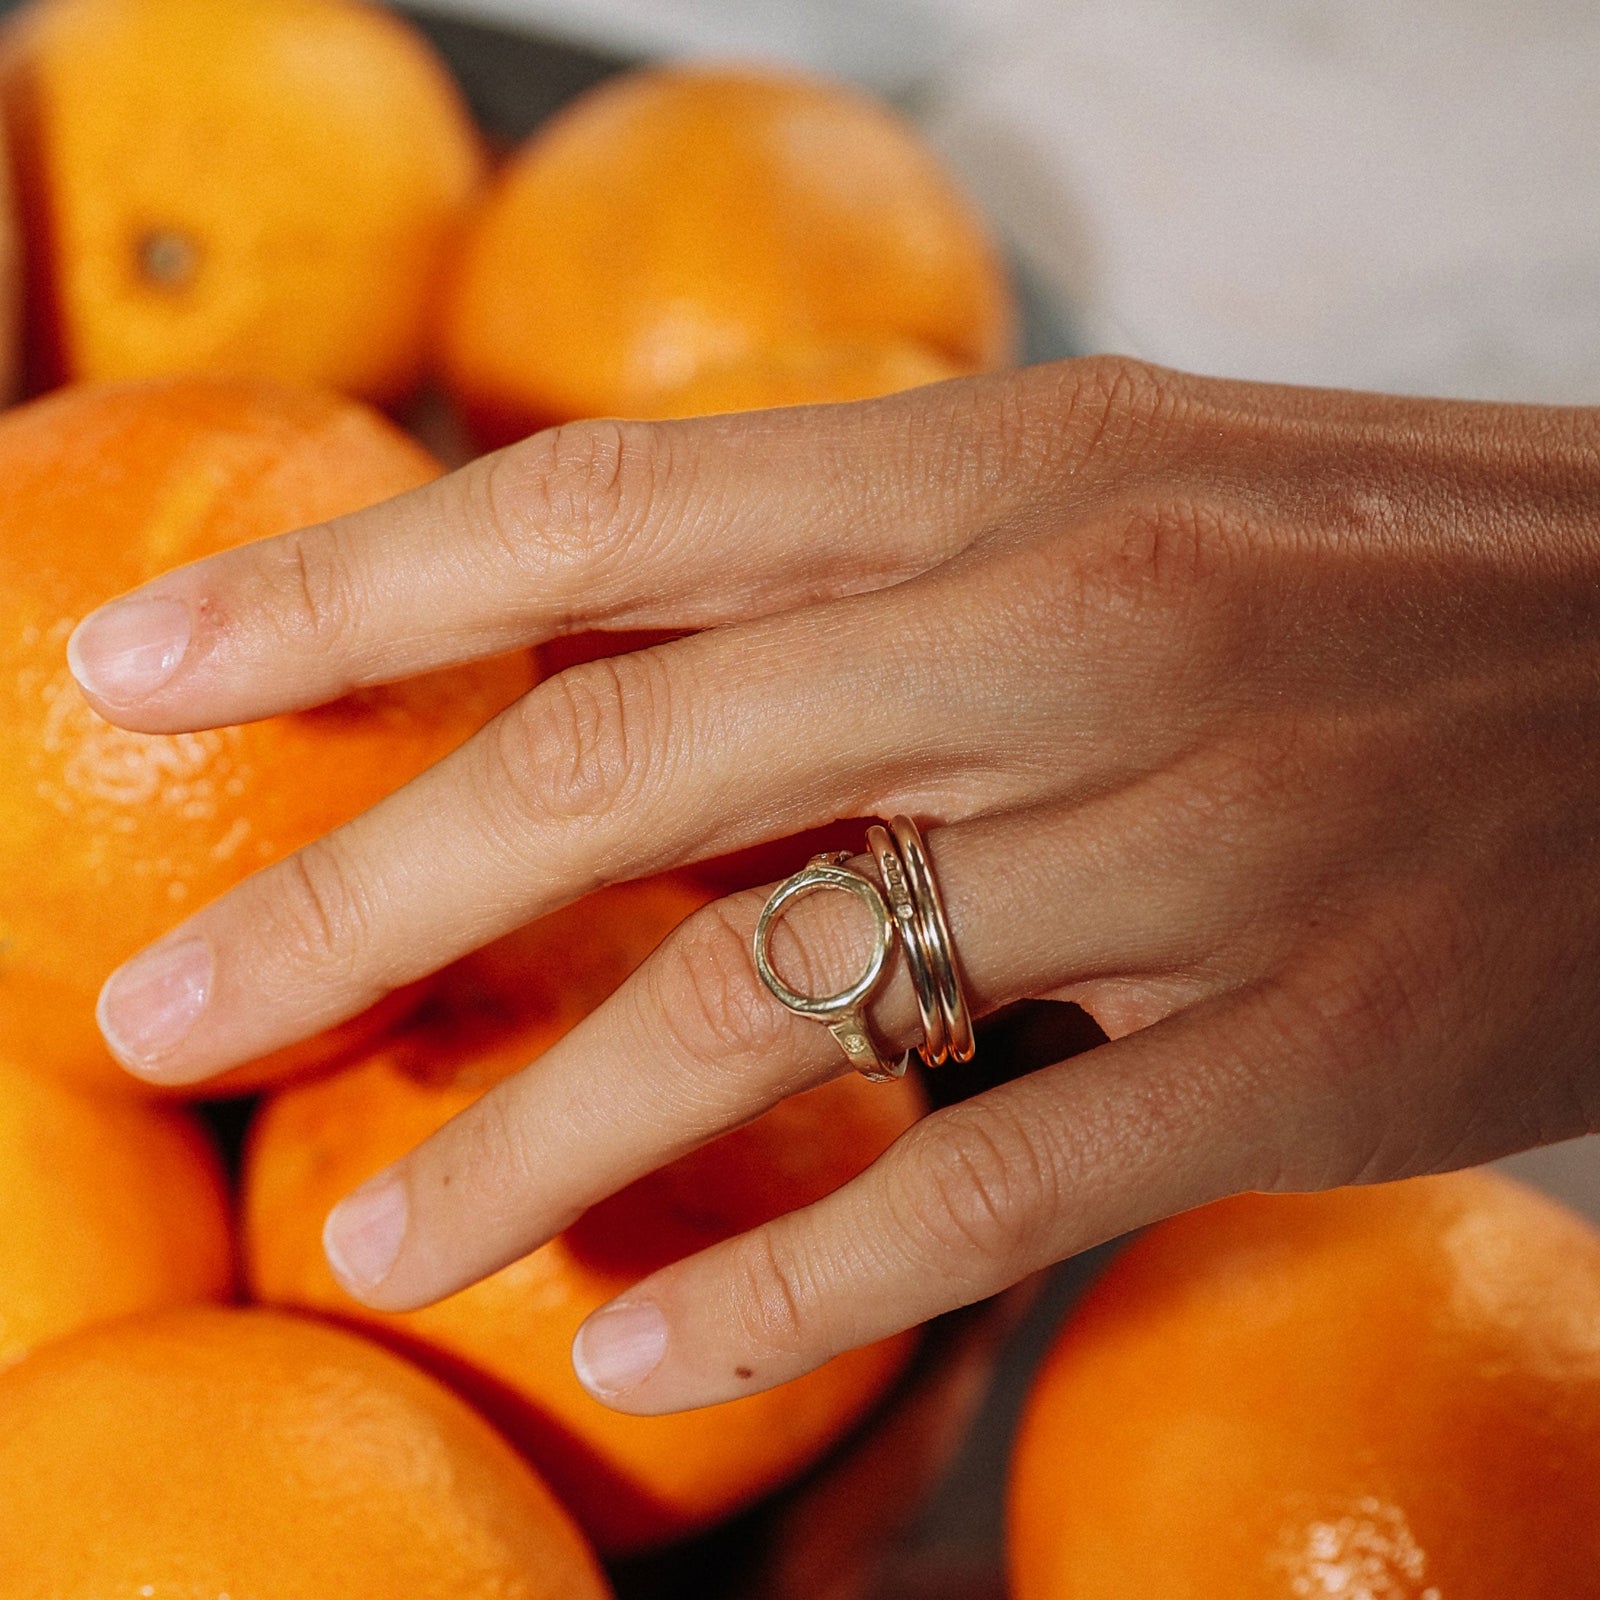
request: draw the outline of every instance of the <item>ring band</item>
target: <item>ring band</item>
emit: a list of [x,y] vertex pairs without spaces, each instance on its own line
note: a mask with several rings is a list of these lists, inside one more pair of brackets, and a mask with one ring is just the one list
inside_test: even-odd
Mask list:
[[[905,950],[925,1039],[915,1050],[928,1067],[972,1059],[976,1043],[945,911],[919,829],[911,818],[897,814],[887,826],[872,824],[866,838],[882,879],[882,887],[849,865],[846,852],[818,856],[775,889],[760,914],[753,943],[757,973],[773,996],[791,1012],[825,1023],[855,1068],[871,1081],[889,1081],[905,1074],[912,1051],[895,1060],[882,1055],[868,1023],[864,1007],[883,980],[897,937]],[[873,918],[874,942],[866,967],[853,983],[831,995],[816,997],[799,994],[776,975],[769,946],[775,925],[791,903],[826,888],[850,893],[865,904]]]
[[[879,1052],[865,1017],[864,1004],[882,980],[894,943],[897,926],[877,884],[844,864],[849,858],[842,853],[815,857],[805,868],[782,883],[765,904],[755,932],[754,953],[758,974],[771,993],[791,1012],[825,1023],[856,1070],[871,1081],[887,1081],[903,1076],[907,1059],[889,1060]],[[855,982],[834,994],[821,997],[804,996],[786,985],[771,965],[770,942],[773,930],[788,904],[827,888],[855,894],[868,908],[874,924],[874,947],[865,969]]]
[[926,1067],[941,1066],[948,1058],[946,1032],[937,991],[918,922],[918,909],[907,879],[905,866],[886,827],[874,823],[867,831],[867,842],[876,862],[897,925],[916,997],[925,1042],[917,1049]]
[[975,1038],[943,903],[927,857],[920,831],[910,817],[897,814],[890,823],[891,832],[906,869],[906,876],[917,908],[924,957],[930,967],[944,1026],[944,1041],[949,1058],[962,1063],[970,1061],[975,1053]]

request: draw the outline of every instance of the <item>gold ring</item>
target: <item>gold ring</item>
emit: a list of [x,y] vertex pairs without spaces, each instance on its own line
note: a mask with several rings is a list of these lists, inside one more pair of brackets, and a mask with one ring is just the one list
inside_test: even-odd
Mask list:
[[949,1058],[946,1031],[933,975],[920,930],[917,905],[908,882],[905,866],[885,826],[875,823],[868,828],[867,841],[876,862],[897,925],[914,988],[925,1042],[916,1049],[927,1067],[942,1065]]
[[[883,978],[896,936],[896,924],[881,891],[870,879],[846,866],[847,854],[817,856],[804,868],[778,886],[763,908],[754,937],[754,959],[759,976],[775,998],[791,1012],[825,1023],[856,1070],[873,1082],[899,1078],[905,1072],[906,1060],[885,1060],[874,1043],[863,1006]],[[770,942],[773,928],[787,907],[799,899],[828,888],[853,894],[866,905],[873,918],[874,945],[865,969],[853,983],[834,994],[821,997],[804,996],[786,985],[771,965]]]
[[896,815],[889,826],[903,863],[910,892],[918,910],[917,925],[920,948],[931,972],[944,1028],[944,1041],[949,1059],[964,1063],[972,1059],[975,1049],[974,1035],[943,903],[930,867],[919,829],[909,816]]

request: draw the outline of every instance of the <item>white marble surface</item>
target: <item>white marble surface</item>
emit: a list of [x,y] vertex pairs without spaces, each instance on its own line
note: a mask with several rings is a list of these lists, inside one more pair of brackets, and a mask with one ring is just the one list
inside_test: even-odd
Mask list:
[[1407,0],[1077,0],[1073,5],[1026,7],[1027,20],[989,39],[928,107],[933,128],[1026,254],[1048,274],[1092,347],[1114,346],[1195,370],[1241,376],[1481,397],[1600,402],[1600,7],[1591,0]]

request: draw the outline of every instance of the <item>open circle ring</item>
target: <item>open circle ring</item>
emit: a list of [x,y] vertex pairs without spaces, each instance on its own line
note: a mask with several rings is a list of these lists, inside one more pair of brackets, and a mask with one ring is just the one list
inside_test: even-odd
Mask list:
[[[825,1023],[854,1067],[871,1081],[885,1081],[903,1075],[906,1061],[886,1059],[878,1049],[866,1021],[864,1005],[883,979],[896,936],[895,920],[879,888],[870,879],[842,864],[850,858],[842,854],[817,857],[776,889],[761,912],[754,939],[754,957],[759,977],[775,998],[793,1013]],[[814,997],[800,994],[782,981],[772,966],[770,946],[773,929],[788,906],[806,896],[826,889],[851,893],[866,906],[873,920],[873,949],[864,970],[852,984],[830,996]]]

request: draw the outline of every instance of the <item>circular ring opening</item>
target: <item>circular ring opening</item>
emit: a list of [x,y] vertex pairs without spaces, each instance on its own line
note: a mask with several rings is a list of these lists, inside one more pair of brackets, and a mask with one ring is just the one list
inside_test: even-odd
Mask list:
[[[871,993],[882,977],[893,945],[894,923],[888,907],[875,883],[853,870],[829,864],[814,863],[778,886],[762,911],[755,935],[755,958],[759,976],[772,994],[790,1011],[803,1016],[823,1020],[854,1009]],[[863,972],[852,985],[834,994],[820,997],[802,995],[783,982],[772,966],[770,951],[771,933],[789,905],[811,894],[828,889],[850,893],[866,905],[873,918],[874,948]]]

